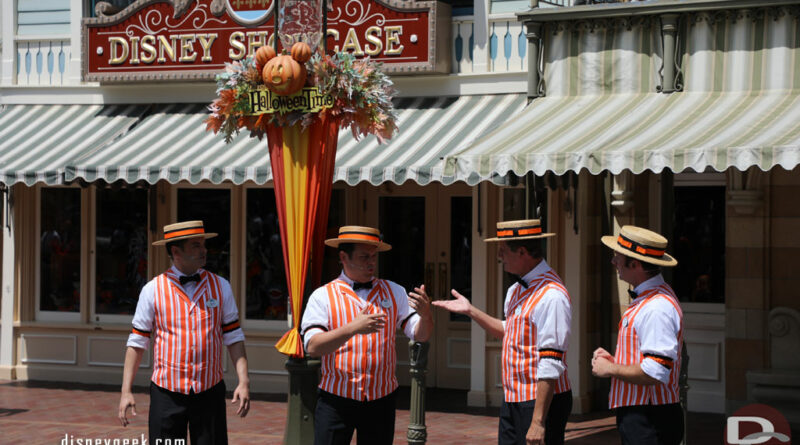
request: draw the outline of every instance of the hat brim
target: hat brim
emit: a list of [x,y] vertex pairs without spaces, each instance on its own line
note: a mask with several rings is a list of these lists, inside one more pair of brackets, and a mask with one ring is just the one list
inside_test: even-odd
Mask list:
[[201,234],[194,234],[176,237],[168,240],[159,240],[152,243],[152,245],[156,246],[160,245],[164,245],[170,242],[180,241],[181,240],[193,238],[203,238],[207,239],[215,237],[219,234],[215,233],[203,233]]
[[341,244],[345,243],[358,244],[362,244],[373,245],[378,247],[377,251],[380,252],[388,251],[392,249],[392,247],[390,244],[380,241],[358,240],[351,239],[347,239],[333,238],[334,239],[329,239],[324,242],[326,246],[337,248]]
[[678,261],[670,255],[666,253],[660,258],[649,257],[626,249],[620,246],[617,242],[618,237],[609,235],[601,237],[601,242],[608,247],[617,252],[626,256],[648,263],[666,267],[672,267],[677,265]]
[[489,238],[485,239],[484,242],[490,242],[511,241],[533,239],[546,238],[551,237],[557,235],[554,233],[542,233],[540,234],[532,235],[517,237],[507,237],[501,238],[497,237]]

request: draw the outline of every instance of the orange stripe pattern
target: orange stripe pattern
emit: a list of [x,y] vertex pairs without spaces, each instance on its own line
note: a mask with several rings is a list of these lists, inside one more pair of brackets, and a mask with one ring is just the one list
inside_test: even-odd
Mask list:
[[[321,379],[319,387],[325,391],[339,396],[361,401],[373,400],[387,396],[397,388],[398,384],[395,373],[396,363],[395,334],[397,327],[398,299],[407,297],[393,295],[389,284],[378,278],[366,300],[370,313],[384,312],[387,317],[386,324],[382,330],[371,334],[354,335],[335,352],[323,356],[321,362]],[[329,320],[329,329],[333,330],[350,322],[361,312],[365,301],[358,298],[350,286],[342,280],[336,280],[326,285],[330,305]],[[392,303],[386,308],[380,303],[388,299]]]
[[537,226],[531,226],[527,227],[516,228],[501,230],[497,231],[497,238],[505,238],[530,235],[542,233],[541,227]]
[[[651,385],[640,385],[629,383],[612,377],[609,399],[609,407],[613,409],[622,406],[671,404],[679,402],[678,380],[681,360],[680,346],[678,352],[678,360],[671,366],[668,382]],[[675,308],[682,320],[682,312],[676,296],[671,288],[665,284],[647,290],[640,295],[641,300],[627,309],[620,320],[617,347],[615,354],[615,363],[626,365],[640,365],[646,356],[640,351],[640,342],[634,326],[634,321],[641,310],[645,305],[659,298],[663,298],[670,302]],[[679,345],[683,345],[683,325],[682,321],[677,341]]]
[[204,234],[204,228],[194,228],[192,229],[186,229],[168,232],[164,233],[164,239],[166,240],[174,238],[188,235],[199,234]]
[[654,248],[650,246],[644,245],[628,239],[620,235],[617,240],[618,244],[626,249],[637,253],[643,255],[650,257],[658,258],[662,258],[665,253],[665,249],[660,249]]
[[150,332],[137,329],[135,328],[136,327],[132,328],[132,333],[143,337],[150,338],[151,334]]
[[[192,391],[198,393],[209,389],[222,379],[222,359],[223,345],[221,324],[222,318],[222,293],[218,277],[206,271],[201,271],[201,280],[195,292],[196,304],[186,295],[178,284],[178,277],[169,271],[157,277],[154,302],[154,331],[156,337],[154,343],[154,368],[151,380],[157,385],[170,391],[188,394]],[[216,299],[219,303],[214,307],[208,307],[205,302],[211,298]]]
[[[539,360],[551,356],[549,352],[543,355],[536,347],[537,328],[531,321],[534,309],[546,292],[551,289],[559,290],[569,295],[560,278],[551,270],[539,276],[526,288],[518,286],[509,303],[503,339],[502,360],[502,376],[505,402],[522,402],[536,399],[536,371]],[[570,383],[566,369],[557,380],[554,394],[559,394],[570,390]],[[518,306],[522,309],[517,312]]]
[[380,238],[374,235],[361,232],[343,232],[338,235],[338,239],[357,240],[372,241],[379,242]]

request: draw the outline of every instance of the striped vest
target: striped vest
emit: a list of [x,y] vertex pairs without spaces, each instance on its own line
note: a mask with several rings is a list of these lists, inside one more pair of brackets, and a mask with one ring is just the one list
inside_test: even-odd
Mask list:
[[[389,284],[384,280],[379,279],[374,281],[374,285],[366,300],[370,313],[384,312],[387,316],[386,323],[383,329],[371,334],[355,334],[336,351],[321,358],[321,381],[319,387],[323,390],[339,396],[361,401],[378,399],[388,395],[397,388],[398,384],[395,374],[396,361],[395,334],[398,314],[397,301],[406,295],[393,295]],[[341,280],[334,280],[326,285],[329,302],[329,329],[333,330],[353,321],[362,309],[365,302],[359,298],[348,284]]]
[[[517,286],[508,305],[503,341],[502,358],[502,374],[505,402],[522,402],[536,399],[536,373],[539,360],[547,356],[560,360],[564,359],[566,351],[540,350],[536,347],[537,337],[537,328],[531,321],[534,309],[546,292],[551,289],[556,289],[568,294],[560,279],[553,271],[549,270],[535,278],[528,288]],[[571,389],[566,369],[557,380],[554,393],[559,394]]]
[[640,350],[640,342],[633,322],[642,309],[646,305],[659,298],[666,299],[675,308],[681,320],[681,324],[677,339],[679,347],[677,357],[673,364],[661,357],[651,357],[657,361],[667,366],[671,365],[668,384],[660,383],[653,385],[639,385],[612,378],[609,399],[609,408],[639,405],[657,405],[679,403],[679,392],[678,383],[681,364],[681,350],[683,342],[683,330],[682,311],[674,292],[668,285],[664,284],[647,290],[640,294],[641,300],[627,309],[620,320],[617,347],[615,354],[615,363],[625,365],[638,365],[644,360],[645,356]]
[[[220,278],[214,274],[201,269],[201,279],[195,292],[196,304],[192,302],[179,285],[178,277],[169,271],[156,277],[156,283],[154,305],[154,368],[151,380],[158,386],[170,391],[188,394],[192,391],[199,393],[211,388],[222,379],[222,359],[223,355],[222,326],[222,293],[220,289]],[[212,299],[216,300],[216,304],[206,304]]]

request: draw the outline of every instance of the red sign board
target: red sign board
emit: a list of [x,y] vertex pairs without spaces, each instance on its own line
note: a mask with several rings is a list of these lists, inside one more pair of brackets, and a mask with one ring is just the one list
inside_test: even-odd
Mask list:
[[[86,81],[113,82],[180,80],[210,80],[223,69],[225,62],[236,61],[253,54],[258,47],[272,43],[274,36],[274,6],[271,0],[197,0],[190,2],[175,0],[140,0],[115,15],[83,19],[83,76]],[[450,68],[450,5],[435,1],[329,0],[327,23],[327,47],[329,52],[346,51],[384,63],[385,71],[395,73],[448,73]]]

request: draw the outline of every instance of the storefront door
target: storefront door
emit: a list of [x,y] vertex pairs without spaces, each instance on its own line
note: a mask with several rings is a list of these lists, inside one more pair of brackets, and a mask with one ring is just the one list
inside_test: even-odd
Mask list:
[[[379,226],[386,240],[393,246],[392,251],[380,257],[379,276],[402,284],[408,291],[425,282],[427,293],[434,299],[450,298],[450,289],[454,288],[469,298],[471,292],[472,192],[468,186],[461,184],[446,186],[435,184],[420,186],[416,184],[403,185],[385,184],[378,188],[370,188],[365,197],[367,224]],[[439,310],[434,310],[435,331],[430,341],[427,381],[429,387],[469,389],[470,349],[470,324],[468,319]],[[409,384],[408,339],[399,331],[397,340],[398,358],[397,376],[401,384]]]

